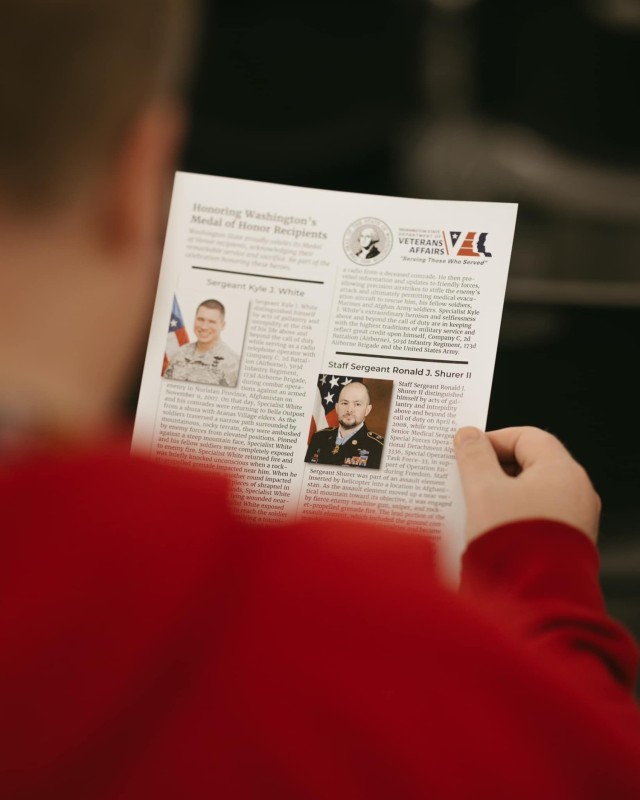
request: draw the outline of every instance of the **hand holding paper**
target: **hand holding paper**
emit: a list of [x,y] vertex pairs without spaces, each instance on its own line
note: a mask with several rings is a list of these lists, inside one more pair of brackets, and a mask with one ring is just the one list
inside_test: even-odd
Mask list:
[[578,528],[596,543],[600,508],[600,501],[585,471],[570,455],[561,443],[551,435],[534,427],[516,427],[485,433],[476,428],[466,427],[459,430],[454,441],[457,460],[467,507],[465,534],[468,543],[494,527],[522,519],[543,518],[561,521]]

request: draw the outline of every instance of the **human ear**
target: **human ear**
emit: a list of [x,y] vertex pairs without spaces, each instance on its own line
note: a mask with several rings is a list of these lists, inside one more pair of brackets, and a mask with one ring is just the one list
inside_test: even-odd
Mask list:
[[156,101],[147,105],[130,125],[102,180],[102,202],[97,203],[102,217],[96,221],[100,228],[102,243],[115,255],[133,255],[139,258],[141,249],[159,251],[164,235],[171,189],[178,149],[183,137],[184,127],[184,115],[176,102]]

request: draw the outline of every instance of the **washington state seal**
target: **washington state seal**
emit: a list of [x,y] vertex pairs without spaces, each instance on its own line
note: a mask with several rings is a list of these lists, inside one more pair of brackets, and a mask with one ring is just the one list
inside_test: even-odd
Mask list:
[[345,233],[343,241],[344,252],[355,263],[363,265],[374,265],[382,261],[390,252],[393,240],[391,230],[385,222],[376,218],[366,217],[357,220],[351,224]]

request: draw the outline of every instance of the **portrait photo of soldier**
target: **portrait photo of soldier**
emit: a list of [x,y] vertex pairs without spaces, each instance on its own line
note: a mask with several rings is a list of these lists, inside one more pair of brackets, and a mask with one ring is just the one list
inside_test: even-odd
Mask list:
[[[182,344],[168,360],[164,374],[164,378],[227,387],[235,387],[238,381],[240,357],[221,337],[226,325],[226,312],[224,304],[216,299],[206,299],[198,304],[194,314],[193,329],[195,340]],[[174,304],[171,323],[177,331],[184,328],[179,311]]]
[[362,469],[379,469],[381,464],[388,411],[393,381],[352,378],[341,376],[320,375],[318,380],[319,402],[328,425],[313,431],[319,415],[315,414],[305,459],[307,463],[354,467]]

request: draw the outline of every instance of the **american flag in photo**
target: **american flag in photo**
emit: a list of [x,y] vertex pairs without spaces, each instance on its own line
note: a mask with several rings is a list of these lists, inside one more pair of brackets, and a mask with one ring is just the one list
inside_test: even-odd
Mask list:
[[314,400],[314,406],[308,439],[308,444],[317,430],[321,430],[328,427],[337,427],[338,420],[335,408],[341,389],[350,382],[362,382],[362,377],[357,376],[351,377],[326,374],[318,375],[316,396]]
[[171,317],[169,325],[162,370],[162,376],[165,373],[170,361],[177,352],[181,346],[189,342],[189,337],[187,333],[177,299],[174,295]]

